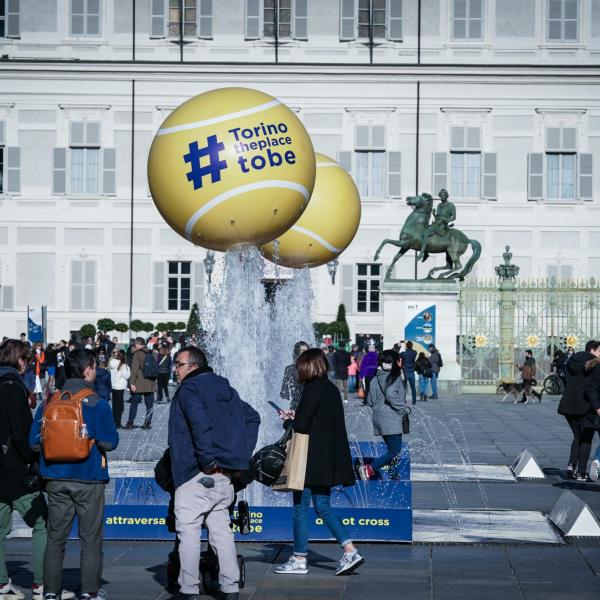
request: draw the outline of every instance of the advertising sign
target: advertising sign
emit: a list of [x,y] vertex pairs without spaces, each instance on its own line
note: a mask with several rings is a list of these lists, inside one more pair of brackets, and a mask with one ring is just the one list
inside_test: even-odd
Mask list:
[[436,305],[426,305],[423,303],[411,302],[407,302],[405,314],[407,315],[404,333],[404,339],[412,341],[417,352],[426,351],[428,346],[436,343]]
[[37,308],[28,306],[28,340],[33,343],[38,342],[43,342],[43,322],[42,309],[41,307]]

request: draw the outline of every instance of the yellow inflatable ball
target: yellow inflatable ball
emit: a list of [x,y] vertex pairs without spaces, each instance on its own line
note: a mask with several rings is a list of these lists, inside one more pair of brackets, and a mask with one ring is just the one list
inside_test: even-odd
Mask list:
[[288,229],[301,215],[309,200],[315,181],[315,158],[311,141],[303,125],[291,110],[280,101],[260,91],[244,88],[221,88],[195,96],[177,107],[162,124],[152,142],[148,160],[148,177],[150,190],[156,206],[165,220],[173,229],[196,245],[215,250],[225,250],[236,244],[256,245],[272,240]]
[[352,241],[359,226],[361,214],[361,204],[358,190],[350,174],[332,159],[322,154],[316,153],[317,174],[314,189],[308,206],[297,222],[287,231],[277,238],[279,243],[277,250],[278,257],[274,256],[275,246],[273,242],[261,246],[261,251],[265,258],[287,267],[298,268],[320,266],[336,258]]

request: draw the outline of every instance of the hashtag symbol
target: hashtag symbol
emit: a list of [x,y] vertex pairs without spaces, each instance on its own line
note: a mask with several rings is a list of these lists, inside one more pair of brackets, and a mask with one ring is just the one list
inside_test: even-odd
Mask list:
[[[189,144],[189,153],[183,156],[185,162],[190,164],[191,170],[186,174],[187,180],[193,182],[194,190],[202,187],[202,180],[205,175],[210,175],[212,184],[221,180],[220,172],[227,167],[227,162],[219,157],[220,152],[224,150],[224,143],[218,142],[216,134],[207,138],[207,145],[199,149],[198,142],[195,141]],[[209,156],[209,161],[207,165],[201,166],[201,157]]]

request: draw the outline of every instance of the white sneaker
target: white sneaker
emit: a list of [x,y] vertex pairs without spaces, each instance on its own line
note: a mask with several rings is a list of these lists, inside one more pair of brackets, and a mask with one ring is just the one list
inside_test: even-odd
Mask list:
[[590,465],[589,476],[590,480],[596,482],[600,477],[600,459],[594,459]]
[[5,600],[22,600],[26,597],[22,590],[12,584],[10,578],[6,584],[0,585],[0,599]]
[[293,574],[304,575],[308,574],[307,561],[298,559],[292,555],[288,561],[275,569],[275,573],[282,574]]
[[349,553],[344,553],[343,558],[339,561],[339,565],[334,574],[336,575],[348,574],[355,570],[358,566],[364,562],[364,558],[356,551]]
[[[45,596],[44,595],[44,589],[43,585],[41,585],[32,588],[32,600],[44,600]],[[75,597],[75,593],[67,590],[63,590],[60,596],[56,595],[56,600],[69,600]]]

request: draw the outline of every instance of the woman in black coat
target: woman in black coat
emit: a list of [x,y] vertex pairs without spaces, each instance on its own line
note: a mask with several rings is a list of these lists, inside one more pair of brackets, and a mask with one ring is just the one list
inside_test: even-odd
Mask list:
[[280,574],[307,574],[309,511],[311,499],[316,512],[345,551],[334,574],[348,574],[364,561],[356,549],[345,527],[330,506],[331,487],[338,485],[350,486],[356,483],[345,425],[343,406],[339,390],[327,377],[328,363],[325,354],[319,349],[309,349],[300,355],[297,361],[299,383],[305,384],[301,400],[295,413],[286,413],[294,418],[293,427],[295,432],[309,435],[307,463],[304,490],[294,492],[294,552],[288,561],[274,571]]

